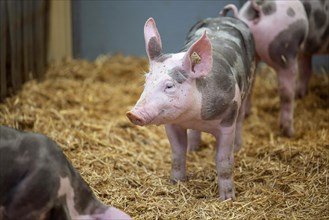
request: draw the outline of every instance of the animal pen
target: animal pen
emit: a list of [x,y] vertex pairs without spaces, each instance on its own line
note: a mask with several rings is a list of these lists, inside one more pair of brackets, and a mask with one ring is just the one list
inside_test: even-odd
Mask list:
[[93,61],[74,59],[50,65],[46,68],[44,58],[40,58],[42,66],[39,71],[31,72],[44,77],[40,80],[34,79],[17,84],[22,88],[8,96],[7,85],[13,86],[17,75],[25,75],[29,64],[24,64],[24,58],[18,61],[11,60],[25,44],[16,43],[4,50],[3,45],[11,45],[11,38],[6,35],[7,43],[3,43],[3,7],[1,7],[1,82],[2,100],[0,104],[0,124],[24,130],[43,133],[55,140],[99,198],[105,203],[121,209],[136,219],[329,219],[329,74],[314,74],[310,84],[309,93],[306,97],[295,101],[295,136],[290,139],[281,136],[278,129],[279,98],[277,94],[276,75],[271,69],[265,66],[259,66],[253,91],[251,113],[244,123],[242,148],[235,156],[234,180],[237,193],[236,201],[220,201],[218,197],[217,178],[214,159],[215,151],[213,137],[205,133],[200,151],[188,153],[187,162],[188,181],[175,184],[170,183],[171,154],[170,148],[163,126],[137,127],[130,123],[125,114],[137,100],[143,89],[144,78],[143,73],[148,71],[148,61],[143,57],[126,56],[119,54],[112,56],[100,56]]

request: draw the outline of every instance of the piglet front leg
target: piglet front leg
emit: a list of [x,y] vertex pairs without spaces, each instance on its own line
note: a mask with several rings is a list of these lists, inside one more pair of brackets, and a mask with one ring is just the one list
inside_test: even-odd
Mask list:
[[215,157],[216,162],[216,166],[218,178],[218,183],[220,199],[222,200],[231,199],[229,198],[235,199],[235,191],[234,187],[233,176],[234,158],[233,147],[235,135],[235,124],[230,127],[221,127],[219,134],[216,138],[217,145],[216,158]]
[[182,181],[186,180],[186,164],[187,142],[187,130],[178,125],[168,124],[166,124],[165,127],[168,138],[171,146],[172,152],[172,162],[171,179],[173,182]]
[[197,130],[190,129],[188,132],[188,150],[191,151],[195,151],[199,150],[201,141],[201,132]]

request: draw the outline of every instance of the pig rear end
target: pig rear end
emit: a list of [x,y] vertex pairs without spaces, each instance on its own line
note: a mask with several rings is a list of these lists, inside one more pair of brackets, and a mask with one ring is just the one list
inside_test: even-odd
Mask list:
[[293,116],[295,92],[295,81],[297,77],[298,69],[298,56],[306,39],[308,31],[308,23],[306,14],[303,6],[301,2],[296,0],[288,1],[270,1],[266,0],[261,2],[254,0],[250,0],[243,5],[239,11],[234,5],[227,5],[221,12],[224,16],[228,10],[232,9],[235,16],[247,24],[252,32],[256,43],[256,49],[258,57],[276,70],[278,77],[278,89],[280,97],[280,127],[283,135],[290,137],[294,135],[293,120]]
[[259,58],[275,69],[278,76],[278,90],[280,98],[280,126],[282,134],[289,137],[294,135],[293,119],[294,109],[294,97],[304,97],[307,93],[308,82],[311,76],[312,70],[312,56],[316,54],[329,54],[329,1],[323,0],[298,0],[284,1],[276,0],[272,1],[268,0],[260,1],[254,0],[250,0],[243,5],[239,11],[235,6],[231,4],[224,7],[220,14],[225,15],[229,10],[233,10],[234,16],[245,22],[250,28],[255,38],[257,54]]
[[300,0],[303,4],[308,20],[308,25],[309,31],[303,48],[299,58],[299,79],[297,82],[297,97],[303,97],[307,94],[308,90],[308,83],[311,77],[312,73],[312,56],[317,54],[321,55],[325,54],[329,55],[329,1],[325,0]]

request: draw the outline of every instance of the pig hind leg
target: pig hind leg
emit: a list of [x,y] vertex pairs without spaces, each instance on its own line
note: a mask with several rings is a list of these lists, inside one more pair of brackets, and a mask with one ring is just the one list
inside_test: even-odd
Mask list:
[[307,94],[308,90],[308,83],[311,77],[312,71],[312,56],[310,55],[305,54],[301,54],[299,60],[299,77],[297,83],[296,97],[298,98],[302,98],[303,97]]
[[201,141],[201,133],[200,131],[191,129],[191,130],[188,131],[188,150],[191,151],[195,151],[199,150]]
[[280,97],[280,128],[283,135],[288,137],[292,137],[294,134],[293,122],[294,106],[295,87],[296,83],[297,67],[297,61],[292,63],[286,68],[277,70],[278,76],[278,89]]
[[171,175],[171,179],[173,182],[186,180],[186,164],[187,142],[187,130],[178,125],[166,124],[165,127],[168,138],[171,146],[172,152],[172,164]]
[[[246,119],[251,113],[252,103],[252,95],[255,82],[255,78],[254,80],[252,80],[249,90],[245,98],[244,99],[245,104],[243,104],[244,106],[244,110],[243,114]],[[258,58],[255,65],[255,68],[260,66],[259,64],[260,62]],[[256,72],[254,68],[253,70],[255,72]]]
[[251,101],[247,98],[250,97],[250,92],[245,99],[243,101],[241,106],[239,110],[238,116],[236,122],[235,140],[234,143],[234,151],[236,152],[240,150],[243,140],[242,136],[243,126],[243,122],[245,117],[246,111],[246,109],[249,103],[248,101]]

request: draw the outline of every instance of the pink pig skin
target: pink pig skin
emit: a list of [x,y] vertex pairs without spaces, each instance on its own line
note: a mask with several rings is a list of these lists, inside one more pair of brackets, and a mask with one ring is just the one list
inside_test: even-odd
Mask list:
[[[233,180],[234,148],[238,149],[242,142],[241,132],[244,115],[244,101],[249,92],[250,85],[252,81],[255,67],[254,56],[254,46],[252,37],[246,25],[236,19],[228,18],[205,19],[196,24],[191,30],[184,51],[173,54],[162,54],[162,42],[154,21],[151,17],[144,26],[144,34],[146,49],[150,63],[150,69],[146,77],[144,90],[136,104],[131,111],[127,112],[127,116],[134,124],[142,126],[152,124],[159,125],[164,124],[165,128],[172,150],[172,159],[171,180],[174,182],[186,179],[186,158],[187,148],[194,149],[199,145],[201,131],[207,132],[215,136],[217,141],[216,146],[217,151],[215,156],[218,179],[219,193],[222,200],[235,198],[235,193]],[[248,48],[242,48],[242,40]],[[231,62],[235,67],[226,64]],[[192,129],[187,135],[187,129]],[[217,57],[216,61],[212,57]]]
[[283,135],[290,137],[294,136],[293,117],[295,96],[302,97],[306,95],[308,82],[310,78],[312,68],[311,64],[312,54],[324,54],[329,52],[329,1],[313,0],[312,1],[304,0],[300,1],[296,0],[282,1],[278,0],[272,1],[265,0],[258,4],[257,0],[251,0],[243,5],[239,12],[234,4],[227,5],[219,14],[224,15],[231,9],[235,17],[245,22],[250,28],[255,39],[257,53],[259,58],[275,69],[278,75],[278,89],[281,103],[280,112],[280,125]]

